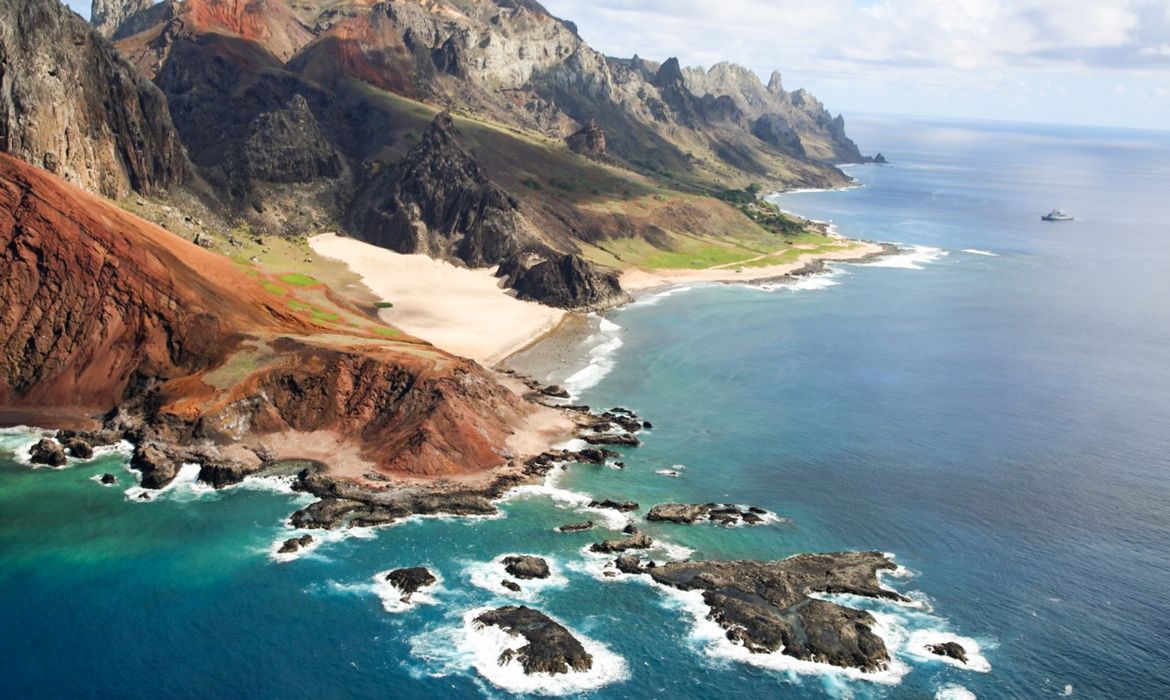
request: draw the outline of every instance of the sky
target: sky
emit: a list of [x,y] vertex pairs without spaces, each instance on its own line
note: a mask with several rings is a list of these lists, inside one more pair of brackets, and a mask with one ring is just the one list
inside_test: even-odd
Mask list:
[[635,54],[658,61],[676,55],[684,65],[707,67],[724,59],[750,67],[765,78],[778,69],[788,90],[805,87],[836,113],[867,112],[1054,123],[1170,129],[1170,0],[646,0],[542,0],[552,13],[575,22],[586,42],[606,54],[626,57]]
[[[685,65],[707,67],[725,59],[752,68],[766,80],[773,70],[781,71],[786,89],[807,88],[835,113],[868,112],[1035,122],[1170,129],[1170,0],[643,0],[542,0],[552,13],[575,22],[588,44],[611,56],[663,59],[675,56]],[[90,13],[88,0],[67,0],[84,17]]]

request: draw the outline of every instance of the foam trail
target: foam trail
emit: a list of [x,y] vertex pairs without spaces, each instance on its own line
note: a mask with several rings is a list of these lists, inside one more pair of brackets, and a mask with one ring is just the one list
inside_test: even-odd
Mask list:
[[629,669],[625,660],[600,643],[570,630],[592,657],[593,663],[590,671],[559,674],[526,674],[518,661],[501,662],[501,656],[505,651],[518,649],[527,643],[523,637],[511,635],[495,626],[480,626],[474,619],[491,608],[472,609],[463,614],[461,621],[415,637],[411,641],[412,653],[424,661],[430,675],[442,677],[473,670],[493,686],[511,693],[553,696],[575,695],[596,690],[629,677]]
[[[200,465],[193,463],[183,463],[174,479],[163,488],[155,490],[147,489],[138,485],[132,486],[125,490],[125,500],[138,503],[148,502],[163,498],[180,502],[187,502],[202,499],[216,494],[216,490],[211,486],[199,481],[198,477],[201,469]],[[138,473],[131,470],[127,465],[127,470],[136,475]]]
[[994,257],[999,257],[999,254],[989,251],[971,248],[967,248],[962,250],[962,252],[974,255]]
[[926,264],[935,262],[948,255],[949,251],[939,248],[921,245],[911,245],[908,251],[895,255],[881,257],[874,261],[863,263],[853,263],[858,266],[922,270]]
[[392,570],[381,571],[375,574],[369,588],[381,601],[385,612],[396,614],[408,611],[423,605],[436,605],[440,602],[435,595],[442,588],[443,580],[439,574],[435,573],[433,567],[428,567],[437,580],[433,584],[417,591],[411,595],[409,601],[403,601],[404,592],[385,578]]
[[976,695],[965,687],[955,684],[948,684],[941,687],[936,691],[935,700],[976,700]]
[[[336,543],[349,539],[371,539],[375,537],[376,533],[374,528],[350,528],[330,530],[298,530],[288,526],[265,550],[270,560],[279,563],[287,563],[305,557],[327,559],[323,555],[316,553],[323,545]],[[309,544],[299,548],[295,553],[280,553],[279,549],[287,539],[298,537],[308,533],[313,539]]]
[[759,284],[743,283],[747,286],[769,292],[780,291],[787,291],[794,292],[823,290],[840,284],[838,279],[842,274],[841,270],[832,269],[828,271],[816,274],[802,276],[778,282]]
[[615,366],[614,356],[624,343],[619,335],[622,327],[603,318],[600,324],[599,331],[588,338],[586,344],[593,345],[587,354],[587,365],[561,382],[561,386],[575,399],[584,391],[598,384]]
[[635,302],[634,306],[652,306],[657,304],[664,299],[677,294],[692,290],[694,286],[680,286],[676,287],[671,287],[665,290],[639,299]]

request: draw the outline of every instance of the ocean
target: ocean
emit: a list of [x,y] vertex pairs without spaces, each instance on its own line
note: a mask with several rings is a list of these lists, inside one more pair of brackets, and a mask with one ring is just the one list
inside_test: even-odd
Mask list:
[[[901,244],[908,252],[865,265],[835,265],[824,275],[772,286],[710,285],[652,295],[605,316],[577,365],[555,373],[585,404],[630,407],[655,424],[640,448],[625,451],[626,470],[579,465],[507,498],[497,519],[422,518],[370,532],[336,534],[304,556],[284,562],[272,552],[289,533],[283,519],[303,501],[274,479],[216,493],[185,479],[152,501],[138,500],[124,454],[113,451],[65,470],[31,469],[18,458],[36,436],[28,430],[0,430],[0,653],[5,697],[503,697],[519,692],[631,697],[1147,698],[1170,697],[1170,214],[1170,133],[873,117],[852,118],[849,131],[866,150],[884,152],[891,165],[849,167],[860,186],[846,191],[791,193],[776,198],[783,208],[833,223],[844,235]],[[913,606],[848,600],[873,611],[896,662],[888,672],[866,676],[744,654],[711,628],[695,600],[635,579],[602,576],[604,560],[583,551],[625,518],[584,508],[590,496],[653,503],[718,501],[763,506],[784,519],[756,529],[645,523],[643,529],[666,545],[657,557],[778,559],[798,552],[872,549],[893,553],[901,569],[886,582],[912,597]],[[586,639],[597,663],[585,678],[533,680],[494,663],[501,641],[467,623],[478,609],[518,602],[539,607]],[[499,557],[514,552],[544,555],[553,565],[552,579],[517,596],[499,587]],[[436,590],[404,606],[378,573],[423,564],[442,577]],[[921,652],[924,643],[955,638],[974,654],[965,668]],[[590,518],[603,529],[560,535],[556,526]],[[1075,222],[1041,223],[1039,216],[1056,207],[1068,208]],[[114,488],[92,480],[106,471],[120,477]]]

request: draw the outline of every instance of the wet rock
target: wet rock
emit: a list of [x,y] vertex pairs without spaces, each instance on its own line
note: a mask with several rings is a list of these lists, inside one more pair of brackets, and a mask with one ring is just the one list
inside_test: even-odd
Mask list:
[[621,446],[634,447],[640,446],[641,442],[636,436],[628,434],[587,434],[580,437],[591,445]]
[[691,524],[704,520],[723,525],[735,525],[741,522],[750,525],[759,525],[765,522],[761,515],[768,513],[764,509],[752,507],[745,510],[733,504],[686,504],[668,503],[654,506],[647,515],[647,520],[685,524]]
[[412,595],[423,588],[433,585],[437,582],[437,578],[425,567],[409,567],[395,570],[386,575],[384,580],[392,584],[403,593],[400,600],[405,603],[410,601]]
[[653,541],[649,536],[644,533],[639,533],[632,536],[621,539],[612,539],[591,545],[590,550],[597,553],[621,553],[633,549],[648,549],[653,545]]
[[626,554],[619,557],[614,562],[617,569],[623,573],[630,574],[639,574],[645,571],[638,556]]
[[566,399],[570,398],[570,393],[562,387],[558,385],[554,385],[542,388],[540,393],[546,396]]
[[172,482],[178,473],[178,465],[163,449],[155,445],[138,445],[135,450],[130,463],[130,468],[141,473],[141,487],[148,489],[160,489]]
[[710,510],[710,506],[697,504],[661,504],[653,507],[646,516],[647,520],[654,521],[664,521],[678,523],[689,524],[707,516]]
[[616,501],[609,499],[601,501],[594,500],[589,503],[589,508],[599,508],[616,510],[620,512],[627,512],[635,510],[639,507],[638,503],[631,501]]
[[505,557],[502,562],[507,573],[512,576],[519,579],[547,579],[550,575],[550,570],[546,561],[540,557],[521,555]]
[[104,473],[100,478],[100,482],[104,485],[113,485],[117,483],[117,479],[114,475],[109,473]]
[[906,600],[898,593],[883,588],[877,574],[896,566],[881,552],[847,552],[831,554],[805,554],[774,562],[736,561],[692,561],[668,563],[648,571],[657,583],[682,590],[701,590],[711,619],[724,628],[728,639],[757,654],[779,651],[794,658],[869,671],[886,669],[891,659],[882,639],[871,631],[875,621],[870,613],[810,597],[809,593],[841,593],[895,600]]
[[241,483],[246,477],[259,471],[263,465],[232,460],[218,459],[208,459],[201,464],[199,480],[211,485],[216,488],[220,488]]
[[281,546],[278,551],[279,554],[292,554],[309,545],[313,542],[313,537],[307,534],[299,537],[287,539]]
[[958,642],[949,641],[938,644],[932,644],[927,646],[928,651],[934,654],[951,658],[966,664],[968,660],[965,649]]
[[501,586],[511,591],[516,592],[521,592],[522,588],[519,584],[515,582],[510,580],[505,579],[501,581]]
[[527,643],[518,649],[508,649],[498,658],[501,665],[517,660],[526,674],[546,673],[557,674],[588,671],[593,665],[592,657],[568,630],[542,613],[524,606],[509,606],[482,613],[474,621],[481,626],[496,626],[513,636],[523,637]]
[[563,525],[557,528],[559,532],[566,533],[586,531],[591,530],[594,526],[594,522],[590,520],[585,522]]
[[49,438],[43,438],[30,448],[29,452],[32,464],[40,464],[55,467],[59,467],[64,466],[67,462],[67,458],[63,447],[55,441]]
[[293,526],[300,529],[328,529],[338,527],[349,515],[364,507],[361,502],[352,500],[332,498],[327,498],[316,502],[298,511],[292,515],[290,521]]

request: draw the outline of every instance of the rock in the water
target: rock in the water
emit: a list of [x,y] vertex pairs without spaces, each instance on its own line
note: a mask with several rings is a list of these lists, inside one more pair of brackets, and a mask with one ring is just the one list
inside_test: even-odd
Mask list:
[[198,479],[217,488],[221,488],[242,482],[244,478],[262,469],[262,464],[251,464],[236,460],[216,459],[207,459],[201,465]]
[[307,546],[313,542],[313,536],[306,534],[299,537],[287,539],[277,551],[281,554],[292,554]]
[[881,552],[849,552],[832,554],[805,554],[774,562],[738,561],[693,561],[668,563],[648,571],[657,583],[683,590],[701,590],[710,609],[709,618],[724,627],[728,638],[756,654],[779,651],[794,658],[869,671],[886,669],[891,658],[882,640],[872,630],[875,621],[870,613],[808,596],[812,593],[841,593],[904,601],[901,595],[882,587],[877,573],[897,567]]
[[966,650],[959,644],[953,641],[949,641],[938,644],[932,644],[927,646],[928,651],[934,654],[951,658],[966,664],[967,660]]
[[549,397],[566,399],[570,398],[569,392],[557,384],[543,388],[540,393]]
[[597,553],[621,553],[633,549],[647,549],[653,546],[653,541],[649,536],[644,533],[639,533],[626,538],[608,540],[591,545],[590,550]]
[[511,591],[515,592],[519,592],[522,590],[521,586],[517,583],[507,579],[501,580],[501,586]]
[[422,589],[435,584],[437,579],[426,567],[412,567],[394,570],[385,576],[385,580],[393,585],[402,592],[401,602],[409,602],[413,594]]
[[591,529],[595,526],[592,520],[586,522],[562,525],[558,529],[559,532],[565,533],[586,531]]
[[621,434],[588,434],[580,436],[587,442],[592,445],[624,446],[635,447],[642,445],[640,441],[636,436],[623,433]]
[[524,606],[509,606],[482,613],[474,621],[481,626],[496,626],[513,636],[523,637],[528,643],[516,650],[507,650],[498,658],[501,665],[517,660],[527,675],[539,673],[558,674],[587,671],[592,668],[593,659],[580,642],[564,627],[542,613]]
[[627,512],[635,510],[639,507],[638,503],[631,501],[616,501],[609,499],[601,501],[594,500],[590,502],[589,507],[616,510],[620,512]]
[[733,504],[681,504],[672,503],[653,506],[647,516],[647,520],[688,524],[692,524],[701,520],[706,520],[724,525],[734,525],[742,522],[749,525],[759,525],[766,521],[760,516],[768,512],[760,508],[752,507],[745,510]]
[[519,579],[544,579],[550,577],[550,570],[546,561],[540,557],[521,555],[505,557],[502,562],[507,573],[512,576]]
[[55,441],[49,438],[43,438],[29,449],[29,453],[31,457],[31,462],[35,464],[41,464],[56,467],[64,466],[67,462],[67,458],[61,445]]
[[143,488],[152,489],[160,489],[168,485],[178,473],[178,466],[173,459],[157,446],[149,445],[138,445],[135,450],[130,463],[130,468],[141,472],[141,484]]
[[75,437],[67,440],[63,443],[66,451],[70,456],[80,459],[91,459],[94,454],[92,446],[82,438]]
[[105,485],[113,485],[117,483],[117,479],[114,475],[109,473],[104,473],[100,478],[100,482]]
[[623,573],[630,574],[639,574],[645,571],[638,556],[626,554],[619,557],[614,562],[617,569]]

